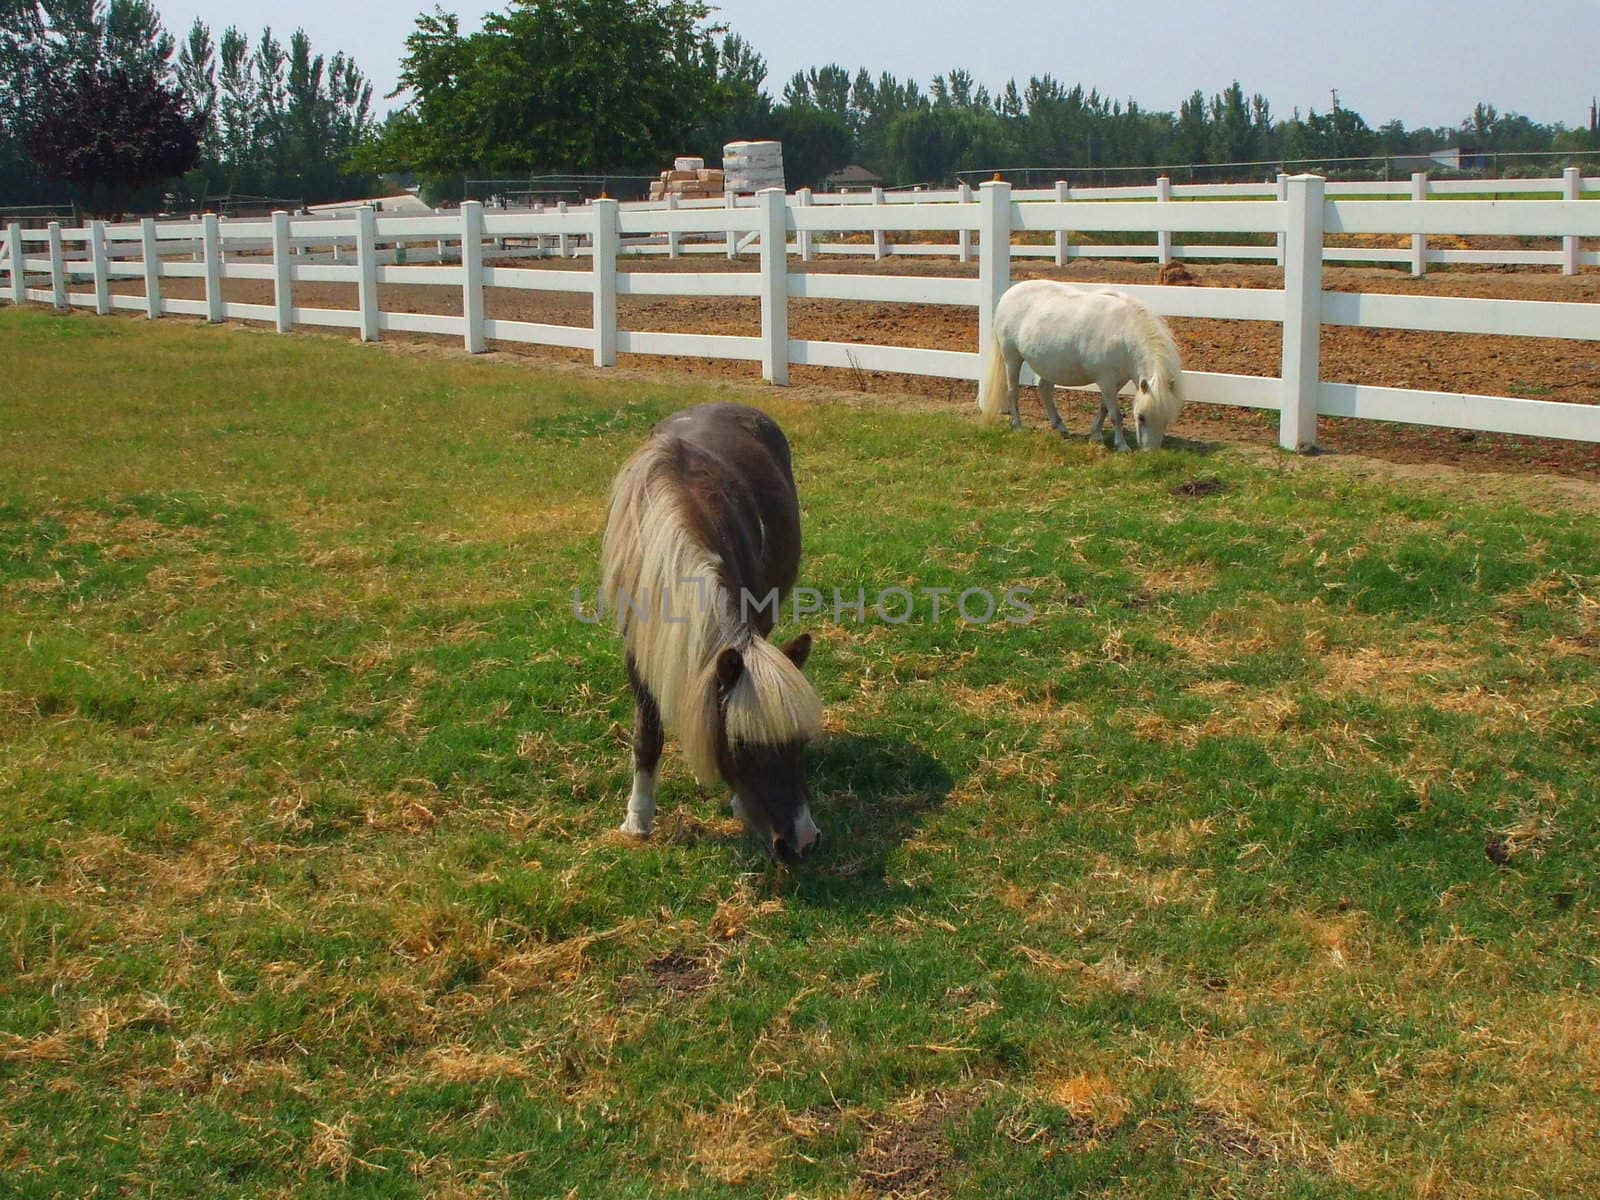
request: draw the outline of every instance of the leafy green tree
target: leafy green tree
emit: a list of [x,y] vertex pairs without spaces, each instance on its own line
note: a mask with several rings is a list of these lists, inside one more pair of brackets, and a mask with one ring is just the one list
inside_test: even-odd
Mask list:
[[28,153],[48,177],[72,183],[90,211],[119,217],[142,189],[183,174],[194,164],[200,152],[200,123],[177,91],[164,85],[149,68],[101,64],[58,79],[46,88],[41,101],[44,113],[29,131],[26,141]]
[[1174,130],[1171,151],[1171,161],[1182,163],[1198,163],[1210,161],[1210,130],[1207,106],[1202,92],[1197,88],[1181,105]]
[[821,187],[828,174],[850,163],[853,143],[848,126],[836,113],[813,105],[779,106],[772,114],[772,136],[782,141],[786,185],[791,191],[803,187]]
[[456,16],[440,12],[420,18],[408,41],[401,72],[409,116],[386,126],[382,153],[389,167],[443,175],[475,169],[520,170],[548,167],[594,172],[647,168],[683,148],[709,116],[727,111],[735,90],[719,71],[719,49],[706,5],[688,0],[514,0],[507,12],[489,14],[480,33],[463,36]]
[[948,105],[904,112],[892,121],[887,131],[890,173],[900,183],[952,184],[958,171],[1007,164],[1016,154],[1008,123],[996,115]]
[[1230,86],[1210,101],[1207,145],[1210,161],[1222,163],[1252,161],[1257,157],[1256,130],[1251,120],[1250,110],[1241,85],[1235,80]]

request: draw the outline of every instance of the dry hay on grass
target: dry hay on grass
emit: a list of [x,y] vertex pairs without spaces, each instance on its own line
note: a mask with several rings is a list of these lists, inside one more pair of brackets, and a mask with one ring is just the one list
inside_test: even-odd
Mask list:
[[1051,1081],[1044,1085],[1042,1093],[1047,1100],[1066,1111],[1078,1135],[1085,1140],[1105,1136],[1120,1128],[1133,1106],[1107,1075],[1096,1072],[1084,1072]]
[[738,1186],[769,1175],[777,1164],[788,1138],[759,1110],[751,1092],[747,1092],[711,1111],[688,1113],[684,1119],[689,1143],[694,1146],[691,1160],[699,1172],[723,1184]]
[[436,1082],[451,1083],[479,1083],[528,1078],[531,1073],[522,1057],[511,1053],[477,1050],[465,1045],[451,1045],[432,1049],[424,1056],[422,1065],[425,1076]]

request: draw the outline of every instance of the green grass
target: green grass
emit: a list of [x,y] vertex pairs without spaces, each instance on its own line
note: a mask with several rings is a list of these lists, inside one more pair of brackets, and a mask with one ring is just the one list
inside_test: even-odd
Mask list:
[[[1587,1195],[1600,1188],[1600,1020],[1596,877],[1600,545],[1592,516],[1520,484],[1409,482],[1193,444],[1131,457],[977,428],[961,417],[810,402],[775,391],[567,372],[243,330],[0,310],[0,1194],[11,1196],[1047,1196]],[[777,873],[675,761],[666,770],[660,833],[648,846],[620,841],[629,715],[616,643],[570,615],[573,587],[593,588],[603,493],[613,470],[662,414],[729,394],[756,398],[791,434],[807,527],[802,582],[821,588],[1030,585],[1040,618],[1029,627],[820,623],[812,671],[830,711],[812,771],[825,852],[803,871]]]

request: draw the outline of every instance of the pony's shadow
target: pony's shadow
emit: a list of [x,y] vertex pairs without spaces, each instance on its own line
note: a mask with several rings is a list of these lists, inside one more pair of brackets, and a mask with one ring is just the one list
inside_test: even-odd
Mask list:
[[909,886],[885,879],[887,856],[916,833],[925,817],[943,803],[954,782],[944,765],[916,744],[901,738],[839,733],[820,738],[807,754],[814,815],[824,834],[818,855],[796,870],[795,900],[835,908],[873,908],[911,899]]

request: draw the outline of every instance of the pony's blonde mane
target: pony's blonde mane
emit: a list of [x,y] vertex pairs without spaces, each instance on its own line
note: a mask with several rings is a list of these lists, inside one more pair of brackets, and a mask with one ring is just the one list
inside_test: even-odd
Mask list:
[[1149,393],[1136,393],[1134,408],[1136,415],[1145,414],[1158,422],[1163,431],[1175,421],[1183,406],[1181,356],[1172,334],[1164,321],[1137,302],[1127,300],[1135,318],[1133,323],[1138,335],[1138,358],[1140,375],[1150,383]]
[[[625,464],[613,484],[601,557],[601,599],[616,620],[638,675],[657,702],[664,729],[675,734],[694,775],[703,785],[713,784],[719,775],[717,752],[719,705],[716,659],[724,648],[733,647],[742,654],[745,670],[726,697],[723,721],[729,744],[778,745],[815,736],[821,729],[821,702],[813,688],[787,656],[744,624],[736,601],[723,582],[721,557],[701,542],[686,514],[687,496],[671,468],[670,441],[654,437]],[[662,597],[671,599],[670,613],[663,610]]]

